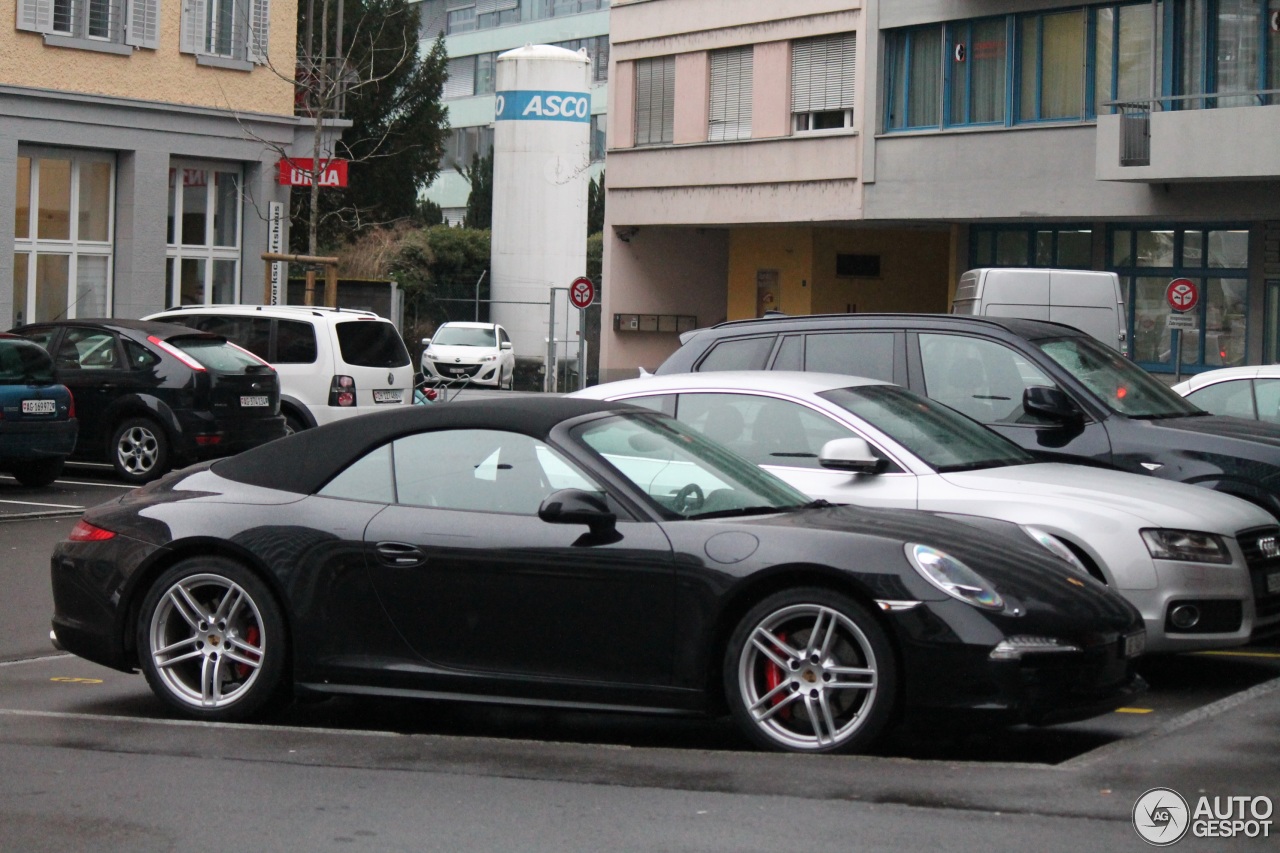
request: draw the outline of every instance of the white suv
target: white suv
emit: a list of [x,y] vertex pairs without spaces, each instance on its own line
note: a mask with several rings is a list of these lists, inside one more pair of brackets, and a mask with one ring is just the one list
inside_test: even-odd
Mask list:
[[146,319],[177,323],[223,336],[268,361],[278,372],[281,388],[281,412],[290,431],[294,432],[354,415],[413,403],[414,371],[411,358],[397,329],[391,322],[372,312],[321,307],[293,306],[217,305],[209,306],[185,306],[150,315]]
[[503,326],[492,323],[468,322],[447,322],[436,329],[435,336],[421,342],[426,346],[421,359],[422,374],[429,379],[454,380],[464,379],[471,385],[481,385],[510,389],[513,384],[515,361],[512,342]]

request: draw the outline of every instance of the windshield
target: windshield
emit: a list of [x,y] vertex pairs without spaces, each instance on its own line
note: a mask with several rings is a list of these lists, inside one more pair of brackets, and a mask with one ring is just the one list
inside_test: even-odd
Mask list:
[[463,346],[493,348],[497,346],[494,328],[482,328],[455,326],[447,324],[438,329],[431,342],[432,346]]
[[673,419],[656,413],[635,413],[594,421],[575,429],[572,436],[604,459],[640,492],[648,496],[668,518],[693,518],[799,508],[811,502],[805,495],[726,448],[699,435]]
[[1030,455],[1002,436],[942,404],[897,386],[871,385],[831,390],[818,395],[855,415],[890,437],[940,473],[1024,464],[1034,461]]
[[1087,337],[1073,337],[1039,343],[1040,348],[1050,357],[1084,385],[1113,411],[1135,418],[1164,418],[1203,414],[1198,407],[1184,399],[1162,382],[1115,351]]

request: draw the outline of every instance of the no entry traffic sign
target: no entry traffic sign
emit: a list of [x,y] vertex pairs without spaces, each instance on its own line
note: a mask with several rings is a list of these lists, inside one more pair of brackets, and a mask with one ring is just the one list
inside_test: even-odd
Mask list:
[[1191,310],[1198,304],[1199,296],[1199,290],[1195,282],[1185,278],[1179,278],[1171,281],[1166,290],[1166,301],[1175,312],[1186,312]]
[[584,309],[591,305],[595,297],[594,285],[588,277],[578,277],[573,281],[569,291],[570,299],[575,308]]

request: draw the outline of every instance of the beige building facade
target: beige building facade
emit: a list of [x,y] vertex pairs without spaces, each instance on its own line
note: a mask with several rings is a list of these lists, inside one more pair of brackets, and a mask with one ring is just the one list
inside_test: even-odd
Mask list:
[[1124,285],[1133,358],[1151,371],[1173,373],[1164,290],[1173,279],[1190,278],[1200,290],[1196,332],[1184,336],[1181,373],[1280,358],[1280,147],[1280,0],[1136,0],[1118,3],[994,0],[978,7],[963,0],[819,0],[802,4],[681,0],[615,0],[612,10],[607,216],[603,294],[602,382],[653,368],[679,345],[674,329],[766,313],[946,311],[960,272],[980,265],[1058,267],[1116,271]]
[[288,188],[277,183],[280,156],[311,156],[312,120],[293,114],[297,6],[293,0],[164,3],[159,0],[15,0],[8,20],[0,22],[0,200],[0,328],[49,319],[101,316],[135,317],[175,304],[262,301],[271,212],[284,211],[281,236],[287,247]]

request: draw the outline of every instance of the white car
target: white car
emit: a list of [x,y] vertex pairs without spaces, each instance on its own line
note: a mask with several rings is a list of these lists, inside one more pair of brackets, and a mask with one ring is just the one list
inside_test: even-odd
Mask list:
[[1280,626],[1280,529],[1268,513],[1244,500],[1195,486],[1089,466],[1040,462],[1007,439],[939,403],[892,384],[846,376],[804,372],[752,371],[661,375],[595,386],[570,395],[624,401],[666,412],[775,474],[810,496],[836,502],[985,516],[1017,523],[1033,538],[1117,590],[1142,612],[1148,631],[1148,650],[1165,652],[1237,646],[1248,642],[1255,630]]
[[280,376],[281,408],[289,433],[348,417],[413,404],[414,372],[411,357],[398,330],[389,320],[369,311],[302,306],[211,305],[175,308],[143,318],[181,324],[223,336],[270,363]]
[[1280,426],[1280,364],[1224,368],[1203,372],[1172,386],[1173,390],[1201,408],[1216,415],[1227,415]]
[[513,385],[515,362],[512,342],[506,330],[498,324],[474,322],[447,322],[436,329],[433,337],[422,341],[425,347],[421,360],[421,371],[428,380],[465,380],[467,384],[510,389]]

